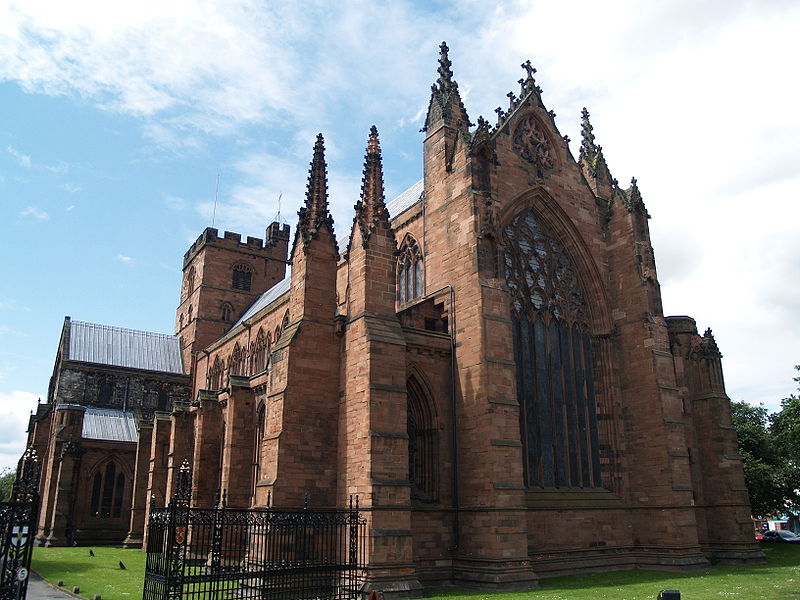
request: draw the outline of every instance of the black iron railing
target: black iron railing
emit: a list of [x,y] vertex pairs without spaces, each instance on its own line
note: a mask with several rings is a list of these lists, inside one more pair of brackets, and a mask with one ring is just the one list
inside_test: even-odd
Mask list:
[[34,449],[29,447],[19,462],[10,500],[0,504],[0,600],[22,600],[26,597],[33,543],[36,532],[36,522],[38,514],[39,498],[38,490],[40,467]]
[[151,509],[148,534],[144,600],[207,600],[252,599],[256,600],[359,599],[364,575],[364,546],[366,522],[358,510],[357,500],[344,510],[313,510],[306,507],[295,510],[225,508],[224,498],[213,508],[194,508],[189,506],[186,481],[188,474],[188,466],[178,482],[178,491],[168,507],[161,509]]

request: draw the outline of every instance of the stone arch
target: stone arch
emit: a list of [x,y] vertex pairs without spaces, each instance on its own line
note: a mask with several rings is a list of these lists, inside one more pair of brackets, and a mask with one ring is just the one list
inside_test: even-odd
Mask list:
[[86,490],[86,501],[87,513],[90,518],[107,518],[114,519],[125,518],[130,504],[130,496],[133,483],[132,472],[129,465],[111,453],[98,459],[89,469]]
[[569,216],[543,188],[538,187],[527,190],[506,204],[499,214],[500,232],[504,229],[515,217],[526,209],[530,209],[543,225],[563,246],[567,255],[575,267],[576,275],[585,294],[591,332],[596,335],[606,335],[611,333],[613,326],[611,315],[610,302],[603,279],[588,246]]
[[411,485],[412,498],[419,501],[431,503],[437,502],[439,497],[439,421],[430,388],[421,373],[413,368],[407,379],[407,433],[409,438],[408,457],[409,481]]

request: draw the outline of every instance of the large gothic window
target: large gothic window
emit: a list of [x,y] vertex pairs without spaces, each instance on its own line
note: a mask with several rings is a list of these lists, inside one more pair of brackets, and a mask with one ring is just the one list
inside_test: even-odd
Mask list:
[[117,518],[121,516],[125,490],[125,477],[123,473],[117,473],[115,461],[111,461],[106,464],[105,469],[96,471],[92,481],[92,490],[90,506],[93,515],[102,518]]
[[224,371],[224,366],[219,356],[217,355],[211,367],[208,372],[207,379],[207,386],[209,390],[218,390],[222,388]]
[[422,296],[423,292],[423,266],[424,266],[422,254],[416,241],[413,237],[407,236],[399,252],[398,265],[398,286],[397,284],[399,303],[403,304]]
[[529,487],[578,487],[589,488],[601,486],[597,419],[592,366],[592,352],[584,295],[571,262],[562,245],[541,224],[530,209],[516,216],[503,231],[505,273],[511,296],[517,390],[527,483]]

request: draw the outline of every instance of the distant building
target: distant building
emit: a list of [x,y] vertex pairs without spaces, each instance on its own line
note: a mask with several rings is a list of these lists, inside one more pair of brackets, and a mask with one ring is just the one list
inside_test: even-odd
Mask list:
[[[136,545],[143,537],[150,497],[159,506],[171,495],[178,467],[186,460],[193,466],[193,503],[207,507],[223,489],[231,507],[296,506],[342,507],[352,493],[359,495],[369,526],[367,587],[409,596],[422,586],[447,584],[513,588],[532,586],[540,576],[609,568],[695,568],[714,560],[741,562],[764,560],[753,536],[749,505],[717,347],[710,330],[699,336],[693,318],[664,316],[645,206],[635,180],[623,190],[612,177],[584,110],[580,154],[576,161],[543,103],[528,62],[519,89],[493,126],[480,117],[473,130],[443,43],[424,129],[424,179],[388,205],[384,204],[381,153],[376,129],[369,134],[362,187],[348,241],[337,244],[329,211],[323,140],[318,138],[291,248],[288,229],[273,222],[263,240],[207,228],[183,257],[183,280],[174,338],[165,335],[146,347],[160,357],[149,364],[110,361],[102,341],[87,338],[78,348],[99,353],[79,360],[68,350],[76,323],[67,322],[49,399],[34,419],[30,435],[48,458],[40,541],[52,543],[124,536],[115,493],[122,488],[120,514],[131,505],[127,542]],[[103,389],[101,372],[113,377],[113,394]],[[83,374],[66,387],[66,371]],[[116,330],[121,338],[152,335]],[[117,480],[107,484],[112,460]],[[179,338],[184,376],[177,366]],[[132,341],[125,356],[139,355]]]

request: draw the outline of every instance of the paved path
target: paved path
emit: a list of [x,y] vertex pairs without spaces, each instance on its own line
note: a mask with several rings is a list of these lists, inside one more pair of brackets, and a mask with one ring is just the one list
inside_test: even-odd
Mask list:
[[41,578],[38,574],[31,572],[28,584],[27,597],[28,600],[74,600],[77,596],[51,585]]

